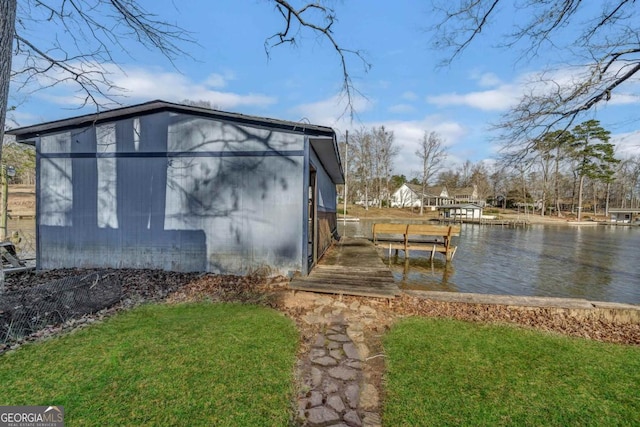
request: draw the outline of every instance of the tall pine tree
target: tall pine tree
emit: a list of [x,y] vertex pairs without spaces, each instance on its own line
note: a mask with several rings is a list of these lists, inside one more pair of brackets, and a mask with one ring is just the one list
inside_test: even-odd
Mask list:
[[586,178],[597,180],[607,183],[612,183],[614,173],[613,166],[620,161],[614,157],[614,145],[609,143],[610,137],[610,132],[602,127],[599,121],[593,119],[584,122],[574,127],[573,132],[572,150],[578,164],[576,171],[580,178],[578,196],[578,211],[577,220],[581,221],[582,205],[582,194],[584,186],[584,182]]

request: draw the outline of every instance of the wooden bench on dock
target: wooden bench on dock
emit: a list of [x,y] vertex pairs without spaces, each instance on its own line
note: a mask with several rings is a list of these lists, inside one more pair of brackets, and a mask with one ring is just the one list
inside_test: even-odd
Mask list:
[[399,224],[377,223],[373,225],[373,243],[377,247],[399,250],[403,250],[408,258],[410,250],[427,251],[431,252],[431,260],[436,252],[443,253],[447,261],[452,260],[458,247],[451,245],[451,238],[460,236],[460,226],[446,225],[416,224]]

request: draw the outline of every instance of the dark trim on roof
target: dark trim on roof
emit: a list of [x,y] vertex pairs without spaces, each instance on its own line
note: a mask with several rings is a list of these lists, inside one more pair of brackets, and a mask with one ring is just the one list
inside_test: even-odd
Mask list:
[[6,134],[15,135],[18,141],[30,140],[43,134],[61,132],[80,127],[91,126],[106,122],[130,118],[146,114],[167,111],[177,113],[182,113],[252,126],[259,126],[314,136],[325,136],[335,138],[335,131],[329,127],[308,124],[221,111],[205,108],[167,102],[160,100],[156,100],[145,103],[89,114],[76,117],[8,130]]
[[483,207],[477,204],[473,203],[463,203],[461,204],[451,204],[438,206],[438,210],[453,209],[483,209]]

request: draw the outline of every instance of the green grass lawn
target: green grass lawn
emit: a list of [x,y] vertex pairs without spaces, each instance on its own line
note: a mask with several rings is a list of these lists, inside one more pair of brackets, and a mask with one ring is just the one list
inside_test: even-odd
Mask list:
[[0,405],[64,405],[66,425],[150,425],[283,426],[289,423],[294,386],[293,373],[298,334],[293,323],[275,311],[259,307],[229,304],[192,304],[188,305],[148,305],[116,316],[103,323],[46,342],[25,346],[16,352],[0,355]]
[[552,335],[506,326],[485,325],[442,319],[425,319],[411,318],[396,324],[383,340],[387,357],[386,396],[383,416],[384,426],[500,425],[531,426],[547,425],[568,426],[640,425],[640,348],[602,343]]

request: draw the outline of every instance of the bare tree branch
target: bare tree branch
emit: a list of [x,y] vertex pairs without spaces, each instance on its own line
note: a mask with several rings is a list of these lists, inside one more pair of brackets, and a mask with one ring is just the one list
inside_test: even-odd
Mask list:
[[[184,47],[195,43],[190,34],[181,28],[157,17],[134,0],[65,0],[61,1],[43,0],[26,0],[19,2],[13,38],[15,42],[14,69],[11,78],[19,89],[32,91],[64,84],[74,86],[79,97],[79,108],[93,104],[98,110],[118,104],[123,90],[110,80],[110,75],[117,63],[111,54],[116,51],[129,53],[124,41],[133,40],[145,47],[159,52],[173,64],[178,57],[190,56]],[[29,36],[30,29],[45,24],[55,29],[49,42],[36,41]],[[58,34],[64,34],[64,43],[58,39]]]
[[[336,18],[334,10],[318,2],[308,3],[297,10],[288,0],[273,0],[284,21],[285,28],[265,40],[265,50],[268,56],[272,48],[284,44],[297,45],[296,34],[292,34],[292,23],[297,23],[299,27],[308,29],[328,41],[337,53],[340,61],[342,76],[341,92],[346,97],[347,101],[345,112],[349,112],[352,119],[355,115],[354,98],[356,94],[362,95],[354,86],[349,70],[347,56],[354,56],[363,64],[366,73],[372,66],[366,59],[363,52],[342,47],[335,37],[332,28]],[[314,20],[313,12],[318,12],[321,17]],[[317,21],[324,21],[323,24]]]
[[511,22],[525,22],[503,30],[501,46],[511,49],[521,46],[523,58],[533,58],[541,51],[557,53],[563,64],[556,64],[572,72],[572,76],[561,76],[549,69],[543,71],[531,81],[519,101],[493,128],[501,133],[497,139],[503,144],[503,150],[512,161],[523,161],[533,146],[533,142],[543,134],[558,129],[568,129],[579,117],[612,99],[626,88],[634,89],[629,83],[634,82],[640,74],[640,37],[637,31],[637,23],[640,18],[640,4],[634,0],[617,0],[595,4],[576,0],[529,0],[511,3],[500,3],[505,6],[498,11],[497,0],[459,0],[445,3],[435,9],[441,16],[440,23],[433,28],[436,48],[449,48],[450,54],[444,63],[449,63],[467,49],[491,23],[497,22],[503,17],[501,13],[508,14]]

